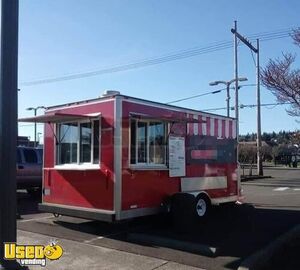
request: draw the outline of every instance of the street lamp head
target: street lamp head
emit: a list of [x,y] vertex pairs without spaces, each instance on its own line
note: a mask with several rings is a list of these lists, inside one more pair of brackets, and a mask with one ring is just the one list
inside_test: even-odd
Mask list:
[[212,82],[210,82],[209,85],[212,86],[218,85],[218,82],[216,81]]
[[238,81],[242,82],[243,81],[247,81],[249,80],[245,77],[240,77],[242,78],[238,78]]
[[32,110],[45,109],[47,108],[44,106],[38,106],[36,107],[32,107],[26,108],[26,110],[31,111]]
[[220,84],[225,84],[226,86],[227,82],[225,81],[214,81],[208,84],[211,86],[214,86]]

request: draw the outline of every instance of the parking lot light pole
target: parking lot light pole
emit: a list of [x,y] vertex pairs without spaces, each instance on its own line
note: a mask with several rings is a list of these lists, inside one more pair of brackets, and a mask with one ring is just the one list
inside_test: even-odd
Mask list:
[[[226,85],[227,95],[226,101],[227,105],[227,117],[230,117],[230,87],[231,83],[235,82],[236,80],[236,79],[233,79],[229,81],[214,81],[208,84],[211,86],[213,86],[217,85],[222,84]],[[237,79],[238,81],[243,82],[241,81],[246,81],[249,80],[245,77],[242,77]]]
[[[31,111],[32,109],[34,112],[34,116],[38,115],[37,114],[37,110],[39,109],[43,109],[47,108],[43,106],[38,106],[36,107],[30,107],[25,110],[27,110]],[[38,146],[36,145],[37,139],[37,124],[35,120],[34,125],[34,147]]]

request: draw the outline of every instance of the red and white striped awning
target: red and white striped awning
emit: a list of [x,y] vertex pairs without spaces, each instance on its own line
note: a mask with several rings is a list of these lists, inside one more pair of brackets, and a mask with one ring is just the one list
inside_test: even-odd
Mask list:
[[[199,123],[188,123],[187,130],[188,135],[203,135],[214,136],[220,138],[230,138],[235,139],[236,137],[236,122],[234,119],[226,118],[220,118],[212,116],[203,115],[195,114],[187,114],[188,118],[192,119],[196,119],[200,122]],[[202,121],[204,122],[202,124],[201,121]]]

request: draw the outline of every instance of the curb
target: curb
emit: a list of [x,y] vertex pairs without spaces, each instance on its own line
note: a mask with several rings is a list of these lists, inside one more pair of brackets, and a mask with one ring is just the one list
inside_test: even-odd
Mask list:
[[280,236],[264,248],[258,251],[249,257],[244,260],[238,268],[238,270],[259,270],[268,269],[270,262],[275,255],[281,250],[283,245],[296,237],[300,238],[300,225],[296,226],[286,233]]
[[281,187],[285,186],[283,187],[295,188],[299,187],[299,184],[286,184],[270,183],[255,183],[243,182],[242,185],[255,186],[273,187]]
[[211,257],[216,257],[218,251],[216,247],[212,247],[205,245],[185,241],[177,240],[169,238],[157,236],[142,234],[144,233],[130,233],[128,236],[128,240],[133,242],[140,243],[157,246],[160,246],[183,251],[195,253],[206,256]]
[[271,176],[247,176],[249,177],[245,176],[247,177],[241,177],[241,182],[246,182],[254,180],[267,179],[274,178]]

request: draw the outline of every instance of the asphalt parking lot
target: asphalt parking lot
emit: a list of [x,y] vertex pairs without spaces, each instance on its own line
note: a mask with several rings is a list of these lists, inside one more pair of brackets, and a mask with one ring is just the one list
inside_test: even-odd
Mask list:
[[[214,207],[209,218],[205,223],[178,228],[165,216],[157,216],[141,218],[118,224],[110,224],[68,217],[62,217],[56,218],[46,213],[38,213],[37,208],[38,198],[33,198],[24,192],[18,192],[18,198],[19,212],[22,216],[18,221],[18,229],[23,231],[39,233],[56,239],[67,239],[91,245],[109,248],[166,260],[190,266],[199,267],[205,269],[236,269],[244,259],[265,246],[300,222],[300,170],[286,171],[288,177],[284,178],[284,171],[280,171],[277,177],[276,170],[271,172],[274,177],[269,179],[264,179],[247,182],[242,185],[245,198],[245,204],[232,207]],[[203,247],[207,247],[210,252],[203,252]]]

